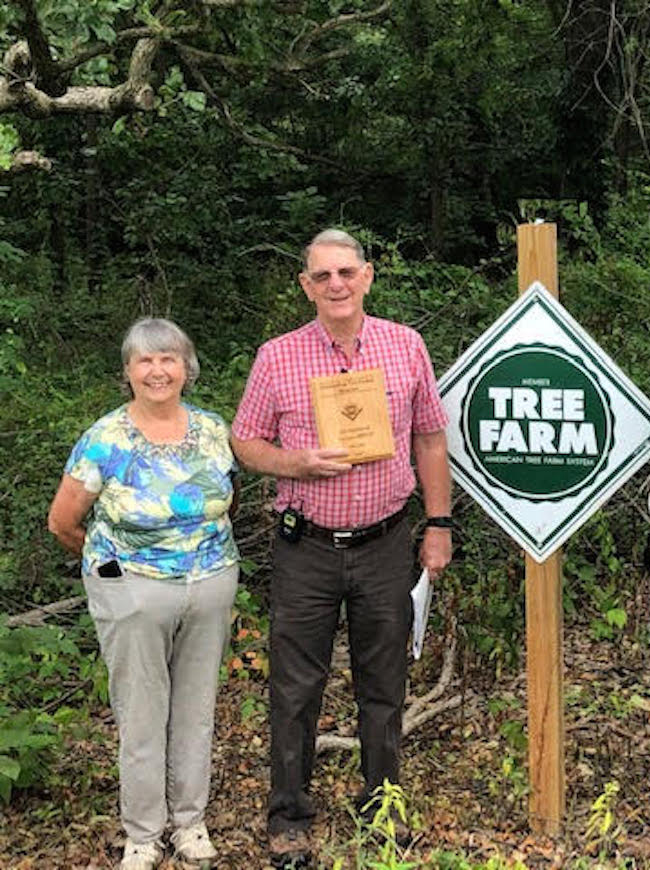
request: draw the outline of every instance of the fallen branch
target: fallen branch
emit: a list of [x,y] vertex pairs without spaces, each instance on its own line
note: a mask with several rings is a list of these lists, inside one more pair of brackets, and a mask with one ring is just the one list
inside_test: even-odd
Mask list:
[[[443,654],[443,664],[439,679],[433,688],[424,695],[407,700],[402,723],[402,735],[405,737],[444,711],[459,707],[462,702],[462,694],[457,694],[443,700],[439,700],[450,685],[453,675],[457,643],[456,620],[452,616],[449,629],[450,641]],[[323,733],[316,738],[316,753],[337,750],[350,751],[360,746],[359,738],[332,733]]]
[[449,623],[449,643],[443,654],[443,663],[440,676],[435,686],[423,696],[415,697],[405,710],[403,721],[403,736],[407,735],[439,712],[430,713],[440,705],[429,706],[435,701],[442,696],[450,684],[453,675],[457,644],[457,620],[452,616]]
[[85,596],[76,596],[39,607],[33,609],[29,611],[9,617],[6,623],[7,627],[28,626],[38,626],[43,625],[48,617],[62,613],[66,613],[74,610],[86,602]]
[[[412,721],[408,730],[403,724],[402,735],[406,736],[426,722],[445,711],[459,707],[462,702],[462,695],[458,694],[432,705],[424,710],[417,719]],[[359,738],[326,733],[318,736],[316,743],[316,753],[318,754],[329,751],[342,750],[350,751],[360,746]]]

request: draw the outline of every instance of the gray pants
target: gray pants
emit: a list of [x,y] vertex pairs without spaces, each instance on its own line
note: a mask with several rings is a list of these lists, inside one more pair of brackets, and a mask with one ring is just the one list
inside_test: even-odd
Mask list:
[[119,578],[84,577],[90,610],[108,669],[110,699],[119,730],[120,803],[122,823],[128,837],[140,845],[161,837],[168,819],[174,827],[184,827],[202,821],[209,794],[214,709],[220,663],[229,638],[231,609],[237,587],[238,569],[235,565],[195,584],[177,584],[128,573]]

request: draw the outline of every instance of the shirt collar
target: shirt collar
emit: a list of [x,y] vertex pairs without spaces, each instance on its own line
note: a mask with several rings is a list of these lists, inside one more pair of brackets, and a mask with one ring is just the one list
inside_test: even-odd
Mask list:
[[[371,328],[371,324],[372,318],[368,315],[364,313],[360,329],[356,337],[357,346],[356,344],[357,351],[361,350],[368,339]],[[317,334],[325,346],[329,349],[333,349],[339,346],[329,333],[319,318],[314,321]]]

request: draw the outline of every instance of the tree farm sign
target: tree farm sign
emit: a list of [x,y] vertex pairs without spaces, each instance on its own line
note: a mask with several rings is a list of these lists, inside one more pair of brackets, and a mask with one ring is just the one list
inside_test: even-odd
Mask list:
[[650,402],[540,282],[536,282],[466,351],[440,380],[440,391],[450,419],[448,434],[450,460],[454,477],[504,530],[538,562],[543,562],[650,457]]

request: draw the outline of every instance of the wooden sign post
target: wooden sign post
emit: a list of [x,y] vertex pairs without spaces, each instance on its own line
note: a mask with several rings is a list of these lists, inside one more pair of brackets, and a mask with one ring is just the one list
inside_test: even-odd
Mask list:
[[519,298],[465,351],[438,382],[449,417],[448,448],[453,476],[526,553],[526,582],[530,823],[535,833],[559,833],[565,809],[561,547],[604,502],[650,458],[650,399],[643,395],[558,301],[556,225],[534,224],[518,227]]
[[[560,830],[565,807],[564,697],[563,692],[563,624],[561,548],[540,564],[526,553],[526,626],[527,648],[529,772],[531,790],[529,808],[531,829],[537,833],[557,834]],[[555,224],[527,224],[518,226],[518,287],[521,295],[535,281],[540,281],[553,296],[558,297],[557,240]]]

